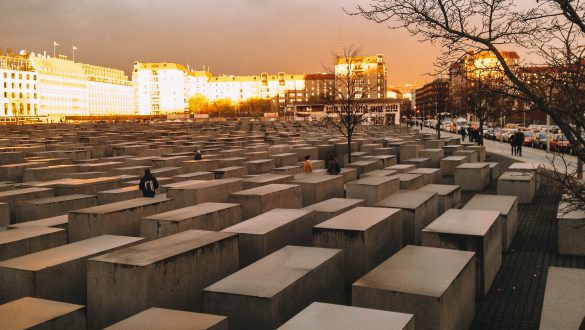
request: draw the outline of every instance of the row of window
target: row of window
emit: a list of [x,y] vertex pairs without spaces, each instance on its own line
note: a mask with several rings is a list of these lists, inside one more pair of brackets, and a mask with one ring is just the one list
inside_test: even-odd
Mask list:
[[[26,74],[24,75],[21,73],[18,74],[18,79],[23,79],[23,77],[26,77],[26,80],[30,80],[31,75],[30,74]],[[11,80],[12,79],[16,79],[16,73],[12,72],[10,75]],[[7,72],[3,72],[5,73],[3,75],[4,79],[8,79],[9,76]],[[37,76],[33,74],[32,76],[35,81],[37,80]]]
[[[18,85],[17,86],[13,81],[10,85],[6,82],[5,81],[3,85],[5,89],[7,89],[11,86],[12,89],[14,89],[18,86],[19,89],[22,89],[23,87],[23,83],[18,83]],[[26,86],[26,89],[30,89],[30,84],[27,83],[25,86]],[[37,85],[35,84],[33,84],[33,89],[37,89]]]
[[[25,94],[21,92],[19,93],[14,92],[10,93],[8,92],[3,92],[4,98],[9,98],[9,95],[11,95],[11,98],[17,98],[18,95],[18,98],[23,99],[25,95]],[[29,99],[30,97],[30,93],[26,93],[26,99]],[[37,93],[32,94],[34,95],[34,99],[37,99]]]

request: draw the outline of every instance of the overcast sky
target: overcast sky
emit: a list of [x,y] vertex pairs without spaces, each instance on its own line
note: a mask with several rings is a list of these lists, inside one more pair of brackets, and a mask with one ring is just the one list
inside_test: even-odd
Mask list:
[[349,16],[342,11],[344,7],[351,11],[357,1],[343,0],[156,0],[0,0],[0,48],[52,53],[53,39],[60,43],[57,52],[71,56],[71,45],[77,46],[76,61],[123,69],[131,76],[133,61],[152,62],[175,62],[196,68],[209,67],[213,75],[232,74],[236,75],[285,72],[295,74],[318,72],[331,63],[331,54],[338,46],[353,45],[361,48],[365,55],[383,54],[387,63],[389,84],[419,83],[432,80],[424,73],[433,72],[432,63],[439,50],[428,44],[421,44],[403,31],[393,31],[357,16]]

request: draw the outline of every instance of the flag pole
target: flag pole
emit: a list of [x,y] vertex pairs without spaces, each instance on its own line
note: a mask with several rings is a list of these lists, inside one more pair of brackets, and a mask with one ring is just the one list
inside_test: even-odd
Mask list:
[[72,46],[72,59],[74,63],[75,61],[75,50],[77,50],[77,47],[76,46]]

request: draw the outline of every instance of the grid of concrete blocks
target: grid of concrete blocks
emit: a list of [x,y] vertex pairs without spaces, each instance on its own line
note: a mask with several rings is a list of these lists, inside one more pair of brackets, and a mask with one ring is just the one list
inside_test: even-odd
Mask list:
[[[507,169],[486,160],[485,148],[451,138],[441,138],[402,126],[363,126],[353,136],[349,161],[347,140],[337,131],[311,122],[249,122],[59,125],[3,127],[0,134],[0,329],[50,328],[61,329],[163,329],[186,328],[209,329],[469,329],[478,304],[488,291],[518,229],[518,204],[530,203],[539,184],[539,167],[532,164],[514,165]],[[579,313],[566,312],[583,306],[584,271],[555,268],[548,279],[541,323],[553,327],[576,324]],[[558,253],[585,255],[584,213],[559,214]],[[159,183],[155,198],[144,197],[138,186],[145,169],[149,169]],[[333,154],[342,169],[338,175],[326,173]],[[462,208],[461,191],[475,191],[476,195]],[[497,181],[497,195],[480,194],[492,181]],[[313,173],[304,172],[303,160],[309,154]],[[194,160],[195,151],[201,150],[202,160]]]

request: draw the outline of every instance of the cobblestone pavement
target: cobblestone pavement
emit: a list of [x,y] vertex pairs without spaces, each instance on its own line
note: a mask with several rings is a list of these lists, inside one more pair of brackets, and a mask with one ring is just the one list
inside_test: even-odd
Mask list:
[[[476,314],[472,329],[538,329],[543,301],[548,267],[553,266],[581,268],[585,268],[585,257],[579,257],[561,256],[556,253],[556,213],[561,191],[551,184],[543,183],[530,205],[518,205],[519,229],[512,243],[510,250],[503,255],[502,266],[488,294],[483,301],[478,302]],[[506,168],[516,160],[490,153],[487,161],[498,161]],[[496,194],[497,183],[493,182],[483,193],[488,194]],[[473,197],[474,193],[463,193],[462,197],[462,206]]]

